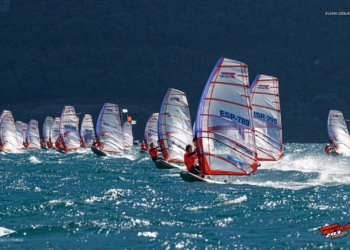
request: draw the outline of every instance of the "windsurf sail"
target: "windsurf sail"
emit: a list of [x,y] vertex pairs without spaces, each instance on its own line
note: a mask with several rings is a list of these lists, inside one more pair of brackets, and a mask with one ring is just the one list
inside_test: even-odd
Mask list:
[[132,148],[133,146],[133,140],[132,127],[131,123],[127,121],[126,123],[125,121],[122,128],[123,132],[123,138],[124,148]]
[[95,134],[93,122],[91,115],[87,114],[85,114],[82,120],[81,124],[80,135],[83,143],[83,147],[86,148],[87,148],[91,147],[93,142],[95,139]]
[[16,152],[18,147],[16,135],[16,129],[14,121],[14,119],[11,112],[10,112],[3,115],[2,118],[0,125],[0,138],[1,142],[0,146],[2,151],[9,152]]
[[46,117],[46,118],[43,125],[43,138],[44,142],[45,142],[49,141],[50,137],[50,129],[54,120],[52,117]]
[[28,125],[29,124],[25,123],[22,122],[21,126],[22,130],[21,128],[22,132],[22,135],[24,139],[25,142],[26,139],[26,134],[28,126]]
[[80,139],[78,127],[78,118],[77,118],[75,110],[73,106],[64,106],[64,107],[61,114],[60,123],[60,136],[63,140],[64,147],[65,151],[72,151],[77,150],[80,146]]
[[0,227],[0,237],[3,236],[8,235],[14,233],[16,233],[16,231],[2,227]]
[[28,144],[27,148],[40,148],[40,138],[38,126],[38,122],[37,121],[32,119],[29,123],[26,132],[26,139]]
[[348,129],[342,113],[342,112],[335,110],[330,110],[328,118],[328,125],[327,123],[328,133],[329,137],[334,148],[337,153],[341,153],[343,154],[350,155],[350,138]]
[[9,116],[13,117],[12,112],[8,110],[3,110],[1,114],[0,115],[0,123],[2,121],[3,117],[8,116]]
[[159,115],[158,124],[158,131],[159,141],[163,157],[165,161],[172,162],[184,162],[185,149],[188,144],[192,144],[193,141],[192,128],[189,109],[187,100],[185,92],[170,88],[167,92],[163,100]]
[[144,138],[146,141],[146,148],[149,149],[151,143],[154,143],[156,146],[158,143],[158,121],[159,113],[153,113],[149,118],[146,124],[146,125],[144,133]]
[[49,136],[51,144],[54,146],[56,141],[59,136],[60,130],[60,117],[56,117],[51,125],[50,129],[50,133]]
[[253,129],[252,114],[249,92],[248,70],[248,66],[241,62],[224,58],[220,58],[217,62],[209,78],[202,94],[197,112],[196,123],[197,147],[198,160],[202,174],[221,175],[247,175],[252,173],[257,169],[258,165],[255,141],[255,134]]
[[22,148],[24,147],[23,144],[25,140],[25,136],[24,138],[22,130],[23,124],[24,123],[20,121],[16,121],[15,123],[16,131],[17,147],[18,148]]
[[122,153],[124,150],[123,137],[120,114],[118,105],[114,104],[106,103],[102,108],[99,115],[96,125],[96,132],[100,146],[101,151],[109,152]]
[[251,104],[253,113],[253,125],[255,132],[255,136],[257,152],[257,161],[278,161],[282,156],[282,126],[279,93],[279,88],[278,79],[271,76],[261,75],[257,75],[250,89]]

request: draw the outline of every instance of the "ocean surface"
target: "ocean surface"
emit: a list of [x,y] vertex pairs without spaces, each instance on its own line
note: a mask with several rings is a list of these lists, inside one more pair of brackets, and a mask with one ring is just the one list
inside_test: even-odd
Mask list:
[[323,144],[284,144],[284,156],[279,163],[264,163],[252,176],[234,177],[228,180],[232,182],[226,185],[199,183],[185,183],[180,177],[177,171],[157,170],[147,154],[139,152],[138,148],[127,151],[124,155],[103,158],[95,156],[89,151],[82,150],[76,153],[64,155],[55,151],[33,150],[23,151],[17,154],[0,154],[0,181],[1,185],[0,206],[0,226],[17,232],[0,238],[0,249],[14,248],[21,249],[167,249],[183,248],[254,249],[350,249],[350,234],[336,239],[325,238],[318,228],[335,223],[344,225],[350,222],[350,156],[327,157],[323,152]]

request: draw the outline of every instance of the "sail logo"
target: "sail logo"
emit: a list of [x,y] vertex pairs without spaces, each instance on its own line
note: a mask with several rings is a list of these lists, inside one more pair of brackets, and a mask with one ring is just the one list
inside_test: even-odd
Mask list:
[[249,127],[250,125],[250,120],[248,119],[246,119],[231,113],[226,111],[220,110],[220,116],[231,120],[235,122],[243,125]]
[[264,89],[268,90],[269,89],[269,85],[261,85],[261,84],[256,87],[259,89]]
[[177,97],[173,97],[169,99],[173,101],[174,101],[174,100],[178,102],[181,100]]
[[276,118],[270,116],[254,111],[254,118],[265,121],[274,125],[278,125],[278,122]]
[[222,73],[218,76],[225,78],[235,78],[236,73],[234,72],[220,72]]
[[320,228],[319,229],[325,237],[326,238],[330,238],[331,240],[343,237],[347,235],[348,233],[348,231],[347,231],[350,227],[350,223],[344,224],[346,225],[341,226],[337,223],[326,226],[324,226]]
[[108,108],[104,111],[109,112],[116,113],[116,110],[111,108]]
[[90,129],[85,129],[85,132],[92,133],[94,131]]
[[76,130],[76,127],[72,125],[67,124],[69,125],[64,125],[65,130],[66,129],[69,129]]
[[118,127],[118,125],[113,125],[106,122],[103,122],[103,126],[115,129],[119,128]]

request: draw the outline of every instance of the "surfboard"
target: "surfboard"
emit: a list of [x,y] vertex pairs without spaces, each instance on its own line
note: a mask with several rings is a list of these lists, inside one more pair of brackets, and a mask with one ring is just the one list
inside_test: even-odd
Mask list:
[[[96,154],[100,156],[104,156],[112,153],[123,153],[124,151],[123,137],[119,107],[117,104],[105,103],[101,110],[98,118],[96,124],[96,132],[98,140],[101,146],[98,150],[91,150]],[[104,151],[104,154],[100,153]]]
[[90,114],[85,114],[82,120],[81,125],[80,134],[83,145],[83,148],[87,148],[91,147],[93,142],[95,139],[95,134],[92,117],[91,116]]
[[249,175],[255,172],[259,165],[257,158],[255,139],[255,135],[252,118],[252,111],[249,92],[248,71],[248,66],[241,62],[225,58],[220,58],[211,73],[202,94],[197,112],[195,132],[197,135],[197,152],[199,165],[201,172],[205,175]]
[[30,149],[39,149],[40,147],[40,138],[38,125],[38,121],[32,119],[29,123],[26,132],[26,139],[28,144],[27,148]]
[[55,147],[53,147],[54,149],[60,153],[64,154],[68,154],[68,151],[62,150],[64,149],[59,149]]
[[16,233],[16,231],[12,230],[2,227],[0,227],[0,237],[3,236],[8,235],[14,233]]
[[255,136],[257,152],[257,161],[278,161],[282,156],[282,125],[280,104],[279,95],[279,85],[278,80],[276,77],[264,75],[257,75],[250,89],[250,97],[253,115],[253,125],[255,132]]
[[164,160],[164,162],[168,162],[170,167],[172,163],[183,163],[184,159],[185,149],[187,145],[192,144],[193,138],[191,121],[189,108],[187,98],[185,93],[177,89],[169,88],[165,95],[160,109],[158,121],[158,131],[159,143]]
[[328,135],[334,149],[338,154],[350,154],[350,138],[348,129],[342,113],[342,112],[335,110],[330,110],[327,125]]
[[98,156],[108,156],[107,152],[105,152],[93,146],[91,146],[91,148],[92,152],[96,154]]
[[163,160],[160,159],[155,161],[155,166],[159,169],[175,169],[184,170],[187,168],[183,165],[181,165],[173,163],[167,162]]
[[140,149],[140,152],[143,153],[148,153],[148,151],[146,149],[142,150],[144,149]]
[[159,113],[153,113],[149,118],[146,124],[145,130],[144,133],[144,138],[146,141],[146,149],[148,150],[150,146],[151,143],[153,143],[156,145],[157,145],[158,137],[158,123]]
[[186,182],[204,182],[214,184],[228,184],[228,182],[224,182],[212,180],[207,178],[203,178],[194,174],[191,173],[187,171],[181,171],[180,174],[181,178]]
[[124,148],[132,148],[134,144],[133,145],[133,141],[132,124],[131,123],[126,121],[126,123],[125,121],[122,128],[123,134],[123,138]]

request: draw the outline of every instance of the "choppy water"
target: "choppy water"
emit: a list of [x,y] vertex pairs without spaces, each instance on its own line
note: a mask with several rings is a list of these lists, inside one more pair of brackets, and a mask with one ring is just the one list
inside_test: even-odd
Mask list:
[[38,150],[26,151],[19,154],[1,154],[0,169],[1,196],[0,205],[0,225],[18,232],[11,235],[0,237],[0,248],[41,249],[45,248],[60,249],[79,249],[174,248],[272,248],[276,249],[317,248],[329,249],[350,248],[350,235],[334,240],[326,239],[317,228],[328,224],[337,223],[343,225],[349,222],[350,204],[349,196],[350,186],[350,157],[327,157],[322,153],[323,145],[317,144],[286,144],[284,158],[277,164],[264,164],[252,176],[231,178],[233,184],[217,185],[202,183],[184,183],[176,171],[157,170],[148,156],[135,149],[122,156],[116,157],[100,158],[87,151],[64,156],[58,152]]

